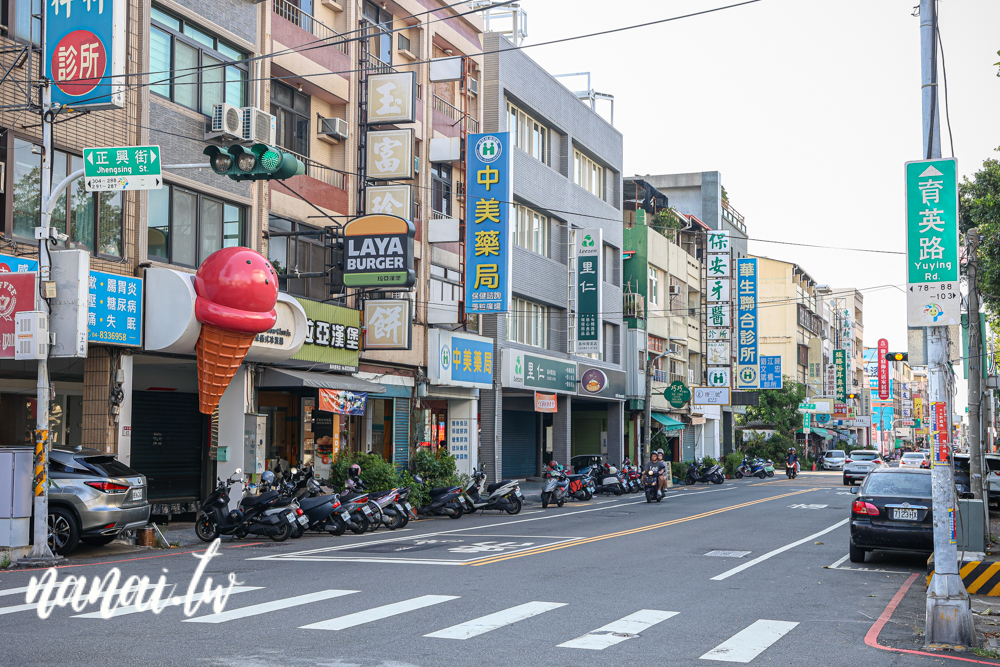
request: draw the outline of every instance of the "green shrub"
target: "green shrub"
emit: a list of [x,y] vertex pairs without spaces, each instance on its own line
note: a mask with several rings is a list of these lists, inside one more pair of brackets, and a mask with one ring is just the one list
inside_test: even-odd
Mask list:
[[709,468],[718,464],[717,460],[710,456],[704,456],[702,459],[702,463],[704,467]]
[[724,469],[726,475],[731,477],[734,476],[736,471],[742,463],[744,459],[744,454],[741,452],[734,452],[726,455]]
[[673,478],[679,481],[683,481],[687,467],[687,464],[683,462],[671,462],[671,471]]
[[348,470],[351,465],[357,463],[361,469],[360,476],[368,491],[378,491],[390,489],[399,485],[399,478],[392,464],[376,454],[365,454],[350,452],[341,452],[335,460],[331,470],[330,481],[332,488],[339,490],[343,489],[348,476]]
[[435,453],[424,450],[418,451],[414,457],[412,463],[416,474],[423,479],[424,485],[418,484],[413,480],[413,476],[406,470],[402,475],[402,486],[412,486],[410,498],[410,504],[421,508],[429,503],[429,495],[426,491],[432,488],[451,486],[463,486],[468,480],[468,476],[457,474],[455,458],[442,449]]

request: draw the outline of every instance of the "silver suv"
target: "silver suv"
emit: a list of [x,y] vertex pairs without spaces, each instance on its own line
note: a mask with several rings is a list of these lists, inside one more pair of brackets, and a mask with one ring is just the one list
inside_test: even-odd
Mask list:
[[115,456],[91,449],[72,449],[56,448],[51,451],[49,470],[49,544],[54,553],[63,555],[73,550],[81,542],[91,545],[105,545],[114,540],[122,531],[147,525],[150,512],[146,491],[146,478],[117,460]]

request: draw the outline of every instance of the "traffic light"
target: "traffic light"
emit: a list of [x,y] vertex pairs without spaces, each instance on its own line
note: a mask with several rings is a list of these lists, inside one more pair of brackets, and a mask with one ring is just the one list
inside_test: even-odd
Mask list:
[[295,156],[276,147],[260,144],[255,144],[249,147],[238,145],[227,147],[212,145],[205,148],[203,153],[209,156],[210,165],[215,173],[226,176],[236,181],[253,180],[282,180],[305,173],[305,165]]
[[850,393],[846,395],[847,398],[853,400],[862,398],[861,397],[861,395],[856,393]]
[[886,353],[885,359],[889,361],[908,361],[908,353],[895,352],[897,353]]

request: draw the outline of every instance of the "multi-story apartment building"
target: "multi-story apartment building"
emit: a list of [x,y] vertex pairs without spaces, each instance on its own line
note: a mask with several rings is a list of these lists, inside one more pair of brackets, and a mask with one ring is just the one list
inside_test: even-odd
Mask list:
[[[547,460],[568,464],[573,455],[606,453],[612,464],[623,458],[624,391],[625,375],[622,370],[621,265],[622,134],[576,98],[574,94],[498,33],[484,34],[483,131],[510,132],[513,151],[514,243],[511,311],[508,315],[481,315],[481,334],[495,339],[494,389],[481,392],[480,457],[491,477],[536,475]],[[597,228],[602,232],[600,287],[604,305],[596,325],[603,335],[603,348],[585,355],[576,352],[575,257],[578,230]],[[535,412],[534,389],[558,394],[556,413]],[[558,368],[564,382],[557,387],[540,382],[531,372],[540,367]],[[586,375],[606,378],[592,385],[574,381]]]
[[809,362],[808,358],[810,338],[822,336],[822,327],[819,300],[816,290],[816,281],[798,264],[758,256],[760,281],[760,307],[763,311],[759,326],[760,354],[782,356],[782,373],[790,379],[804,384],[808,382]]

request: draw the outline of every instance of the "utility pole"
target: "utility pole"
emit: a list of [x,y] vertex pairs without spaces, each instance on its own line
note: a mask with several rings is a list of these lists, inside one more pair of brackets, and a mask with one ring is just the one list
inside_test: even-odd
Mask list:
[[[56,559],[48,544],[48,488],[47,473],[50,450],[49,429],[49,418],[51,394],[47,358],[37,360],[37,393],[33,490],[34,498],[33,546],[26,561],[39,563]],[[39,283],[49,280],[50,272],[49,240],[50,236],[50,217],[47,205],[51,189],[53,140],[52,133],[52,99],[51,82],[44,78],[44,69],[41,84],[41,120],[43,144],[43,152],[41,157],[40,210],[40,227],[35,229],[39,250]],[[43,6],[41,25],[41,53],[46,54],[46,11]],[[47,321],[50,311],[47,300],[36,295],[36,299],[40,300],[39,310],[45,314]],[[46,357],[49,349],[49,341],[45,341]]]
[[983,478],[981,444],[981,404],[982,354],[983,334],[980,323],[978,284],[978,268],[976,262],[978,245],[980,240],[977,227],[966,232],[969,244],[967,265],[968,293],[968,370],[968,401],[970,460],[970,484],[975,499],[983,501]]
[[[932,496],[934,539],[934,574],[927,589],[925,623],[925,647],[936,644],[974,645],[975,636],[969,596],[959,575],[957,547],[951,540],[955,506],[955,493],[953,469],[950,463],[932,464]],[[920,0],[920,13],[922,127],[923,159],[941,158],[939,108],[937,90],[937,27],[936,0]],[[943,403],[948,414],[946,440],[951,437],[951,370],[949,362],[948,330],[945,325],[926,328],[929,397],[932,404]]]

